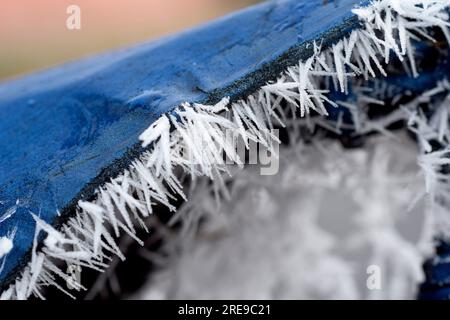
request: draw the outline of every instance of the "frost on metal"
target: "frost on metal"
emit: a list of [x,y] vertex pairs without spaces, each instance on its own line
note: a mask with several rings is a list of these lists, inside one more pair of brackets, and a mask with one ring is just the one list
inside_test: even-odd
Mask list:
[[[424,277],[422,270],[423,259],[430,251],[432,227],[426,222],[432,213],[423,210],[426,202],[422,199],[411,208],[411,203],[425,189],[424,178],[416,161],[417,146],[403,132],[396,135],[396,139],[380,135],[370,138],[364,149],[346,150],[334,139],[317,140],[312,144],[298,143],[280,150],[280,173],[270,177],[261,176],[254,166],[240,171],[236,170],[228,180],[230,199],[224,200],[218,210],[210,196],[212,186],[205,180],[198,183],[188,202],[181,207],[177,215],[185,228],[178,234],[166,234],[166,249],[159,253],[158,259],[149,254],[160,266],[159,271],[151,274],[146,285],[132,298],[143,299],[348,299],[374,298],[397,299],[413,298]],[[366,288],[367,268],[372,265],[379,267],[382,275],[380,291]]]
[[[442,81],[432,90],[426,92],[381,121],[369,120],[359,115],[360,122],[352,122],[363,132],[377,131],[382,134],[369,138],[364,147],[354,150],[344,150],[339,142],[319,135],[309,145],[300,140],[282,149],[280,155],[280,174],[264,178],[252,167],[233,171],[227,181],[229,198],[223,199],[218,209],[209,195],[212,187],[206,178],[199,181],[188,196],[190,200],[179,209],[172,222],[181,222],[182,230],[177,234],[164,233],[165,246],[158,255],[145,253],[161,268],[149,276],[147,283],[133,298],[142,299],[360,299],[415,299],[420,284],[424,281],[423,261],[433,255],[436,238],[450,239],[450,158],[448,116],[450,109],[450,87],[447,81]],[[309,120],[290,121],[289,126],[310,126],[312,122],[334,132],[341,130],[339,122],[319,117]],[[371,290],[365,285],[371,265],[379,268],[381,277],[379,290]],[[409,126],[397,132],[388,131],[388,126],[402,119]],[[437,112],[427,118],[418,106],[424,104]],[[367,96],[361,96],[357,106],[364,108],[364,103],[375,102]],[[438,150],[429,143],[433,140],[443,144]],[[419,144],[409,138],[407,132],[415,133]],[[445,114],[445,122],[439,115]]]
[[2,273],[6,259],[9,253],[10,253],[14,246],[14,240],[17,230],[17,228],[15,228],[12,230],[5,236],[0,237],[0,274]]
[[[183,179],[189,175],[194,181],[206,176],[211,181],[216,200],[228,192],[224,184],[231,170],[221,161],[224,154],[241,168],[244,161],[240,159],[228,134],[243,141],[248,148],[250,142],[256,142],[273,151],[273,144],[279,142],[271,130],[276,126],[287,127],[292,137],[297,137],[297,126],[305,124],[310,130],[317,126],[339,133],[345,129],[352,129],[361,134],[376,131],[389,134],[387,127],[399,119],[408,119],[410,130],[418,134],[422,152],[419,163],[425,174],[427,188],[430,212],[437,211],[426,222],[428,232],[425,237],[428,248],[435,233],[434,222],[444,220],[448,205],[448,178],[442,173],[442,167],[448,164],[448,150],[434,150],[427,146],[430,135],[436,135],[444,145],[448,143],[448,100],[434,99],[448,89],[448,83],[442,82],[435,91],[424,94],[419,102],[413,102],[376,121],[368,119],[364,106],[370,103],[384,104],[366,93],[362,81],[387,74],[386,67],[394,56],[404,63],[405,70],[413,76],[418,76],[412,41],[422,39],[433,41],[428,28],[440,28],[449,41],[448,0],[376,0],[368,7],[353,10],[361,20],[363,26],[326,50],[321,50],[319,43],[314,45],[314,53],[309,59],[289,68],[274,82],[266,85],[253,95],[230,105],[226,98],[214,106],[184,104],[164,115],[140,136],[143,145],[152,149],[141,156],[125,172],[97,190],[95,202],[79,202],[76,215],[57,231],[35,215],[36,232],[31,261],[13,285],[0,296],[5,299],[25,299],[32,295],[43,298],[43,289],[52,284],[70,295],[59,283],[59,279],[70,281],[75,291],[84,289],[80,283],[72,281],[62,268],[68,263],[101,271],[108,267],[109,256],[116,255],[125,258],[114,239],[125,233],[142,243],[135,235],[137,226],[146,228],[145,219],[153,213],[155,204],[165,205],[171,212],[176,210],[172,200],[180,197],[187,200],[183,186]],[[417,282],[422,276],[416,267],[420,259],[414,246],[405,245],[393,231],[390,236],[411,262],[411,272],[406,273]],[[300,247],[312,245],[307,251],[328,261],[325,266],[332,260],[345,267],[334,254],[326,258],[323,253],[331,249],[329,243],[310,243],[307,236]],[[349,110],[353,118],[352,124],[326,119],[327,108],[340,106]],[[355,103],[332,101],[328,96],[330,79],[335,89],[345,94],[351,90],[359,97]],[[441,101],[440,110],[431,119],[417,111],[417,103],[423,103],[423,98],[431,105]],[[371,233],[380,221],[368,213],[363,220],[361,230]],[[307,235],[317,228],[314,224],[314,204],[310,202],[311,212],[305,216],[299,216],[311,229],[303,231]],[[42,247],[38,251],[37,240],[42,234],[46,237]],[[443,234],[450,235],[444,224],[440,224]],[[394,284],[404,289],[405,283]],[[395,292],[407,292],[397,288]],[[379,240],[372,237],[369,242]]]

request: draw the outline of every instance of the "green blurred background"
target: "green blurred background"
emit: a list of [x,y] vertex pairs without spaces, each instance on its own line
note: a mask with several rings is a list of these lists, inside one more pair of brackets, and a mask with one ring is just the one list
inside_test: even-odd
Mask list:
[[[0,21],[0,81],[19,75],[92,54],[148,40],[188,28],[258,2],[257,0],[1,0]],[[65,25],[68,17],[66,10],[69,5],[78,5],[81,9],[81,30],[68,30]]]

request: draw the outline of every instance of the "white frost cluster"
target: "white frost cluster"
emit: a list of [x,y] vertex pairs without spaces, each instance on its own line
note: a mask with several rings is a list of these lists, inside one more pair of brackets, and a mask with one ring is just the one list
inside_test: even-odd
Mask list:
[[[418,286],[424,279],[422,263],[430,254],[431,234],[425,213],[423,200],[410,207],[415,198],[424,188],[424,179],[416,162],[416,144],[403,133],[395,135],[397,139],[380,135],[370,139],[364,149],[344,150],[336,140],[315,141],[312,145],[300,144],[283,149],[280,154],[281,170],[276,176],[262,177],[256,168],[249,167],[241,171],[235,171],[230,179],[230,200],[224,200],[218,210],[209,196],[212,187],[205,181],[199,183],[186,203],[179,209],[178,216],[184,228],[179,235],[167,234],[164,240],[168,251],[163,250],[158,257],[154,253],[146,255],[159,263],[159,271],[153,272],[145,286],[132,298],[143,299],[405,299],[414,299]],[[381,288],[372,291],[366,286],[369,266],[377,266],[381,271]]]
[[[265,99],[271,102],[270,109],[275,110],[280,107],[280,103],[283,99],[293,108],[300,108],[301,117],[307,114],[312,110],[324,115],[328,114],[324,103],[337,107],[337,103],[329,100],[326,96],[328,90],[321,89],[321,84],[327,78],[331,77],[334,82],[335,88],[344,93],[348,92],[349,77],[363,76],[367,80],[371,77],[375,78],[379,74],[387,76],[384,66],[389,64],[392,53],[403,62],[406,56],[410,62],[410,69],[413,76],[418,76],[414,58],[414,47],[411,42],[412,39],[418,39],[418,35],[428,40],[435,41],[427,32],[428,27],[440,27],[450,42],[448,14],[444,9],[450,5],[448,0],[381,0],[373,2],[371,6],[352,10],[365,24],[364,29],[352,31],[348,38],[344,39],[322,53],[319,47],[315,46],[315,54],[305,62],[300,61],[298,66],[292,67],[275,83],[264,86],[262,90],[266,95],[275,97]],[[294,109],[291,116],[295,116]]]
[[13,247],[13,243],[11,239],[8,237],[0,237],[0,259],[2,258],[10,252]]
[[[9,233],[5,236],[0,237],[0,274],[2,273],[8,254],[10,253],[14,246],[14,241],[15,235],[17,231],[17,228],[14,228],[12,231],[8,232]],[[10,212],[10,210],[7,211]]]
[[[322,52],[319,46],[315,45],[315,52],[312,57],[287,70],[275,83],[269,83],[244,101],[239,101],[229,106],[227,98],[213,106],[183,104],[154,123],[140,137],[144,146],[151,146],[151,150],[144,154],[123,173],[98,189],[94,202],[79,202],[76,214],[60,230],[56,230],[36,216],[36,233],[31,262],[14,284],[0,296],[4,299],[27,299],[31,294],[43,298],[42,290],[45,286],[53,285],[70,295],[65,289],[59,286],[57,278],[72,280],[61,268],[61,262],[100,270],[107,268],[111,254],[124,258],[114,239],[125,233],[142,243],[135,235],[136,226],[146,227],[144,219],[152,214],[154,205],[161,204],[174,211],[171,201],[177,197],[187,198],[183,190],[181,179],[188,174],[194,180],[198,177],[206,176],[214,181],[213,186],[217,199],[220,193],[227,193],[222,175],[230,170],[220,160],[222,153],[242,167],[242,162],[225,132],[231,132],[248,145],[251,140],[272,149],[272,144],[279,142],[272,133],[273,123],[290,127],[298,111],[310,125],[331,126],[325,121],[309,117],[311,110],[327,115],[325,103],[337,107],[338,101],[330,101],[327,97],[328,90],[321,88],[326,79],[332,79],[336,88],[344,93],[348,91],[349,81],[354,78],[367,78],[386,74],[385,67],[393,53],[401,59],[408,57],[412,76],[417,74],[413,56],[413,46],[410,41],[419,37],[433,41],[427,31],[429,27],[440,27],[448,38],[448,15],[446,10],[450,5],[449,0],[375,0],[368,8],[359,8],[354,11],[364,24],[363,29],[354,31],[346,38]],[[437,170],[440,153],[437,160],[428,161],[425,154],[421,163],[428,173],[429,185],[433,186],[433,182],[441,183],[442,178]],[[361,134],[366,130],[384,130],[386,123],[377,123],[370,121],[361,121]],[[37,239],[41,232],[47,235],[42,248],[37,250]],[[448,128],[439,121],[440,137],[446,140]],[[71,281],[73,287],[78,290],[84,289],[81,284]],[[432,162],[436,165],[432,176],[428,165]],[[347,105],[357,115],[359,106]],[[291,109],[287,112],[282,107],[283,99]],[[397,116],[404,118],[406,112],[402,109]],[[337,123],[334,127],[339,131],[343,123]],[[208,142],[199,146],[198,141]]]

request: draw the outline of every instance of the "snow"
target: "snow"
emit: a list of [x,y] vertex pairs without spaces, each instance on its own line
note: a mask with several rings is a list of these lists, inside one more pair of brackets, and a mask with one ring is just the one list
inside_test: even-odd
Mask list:
[[[433,241],[425,221],[430,213],[424,211],[424,200],[418,201],[411,209],[411,203],[417,195],[424,192],[424,179],[416,162],[416,146],[405,134],[399,134],[395,138],[383,136],[372,137],[363,150],[345,150],[335,141],[317,141],[312,145],[301,144],[282,149],[280,156],[280,173],[270,177],[261,176],[256,168],[247,168],[242,171],[233,171],[233,178],[228,178],[230,199],[224,199],[219,209],[211,202],[211,188],[206,181],[200,181],[189,197],[191,201],[181,208],[178,216],[186,227],[179,235],[166,237],[167,252],[160,252],[161,257],[168,256],[158,272],[151,274],[143,289],[132,298],[149,299],[154,297],[178,299],[413,299],[423,278],[422,263],[432,253]],[[367,271],[372,266],[380,267],[382,277],[380,290],[369,290],[366,285]]]
[[6,237],[0,237],[0,259],[7,255],[13,248],[13,242],[10,238]]

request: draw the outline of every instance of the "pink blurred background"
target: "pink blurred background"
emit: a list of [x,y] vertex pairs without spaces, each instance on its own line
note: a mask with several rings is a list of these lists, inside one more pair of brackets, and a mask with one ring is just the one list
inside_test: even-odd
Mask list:
[[[178,31],[196,25],[257,2],[257,0],[1,0],[0,21],[0,79],[4,79],[50,66],[87,55],[151,39]],[[81,9],[81,30],[68,30],[65,25],[68,17],[66,10],[69,5],[78,5]]]

